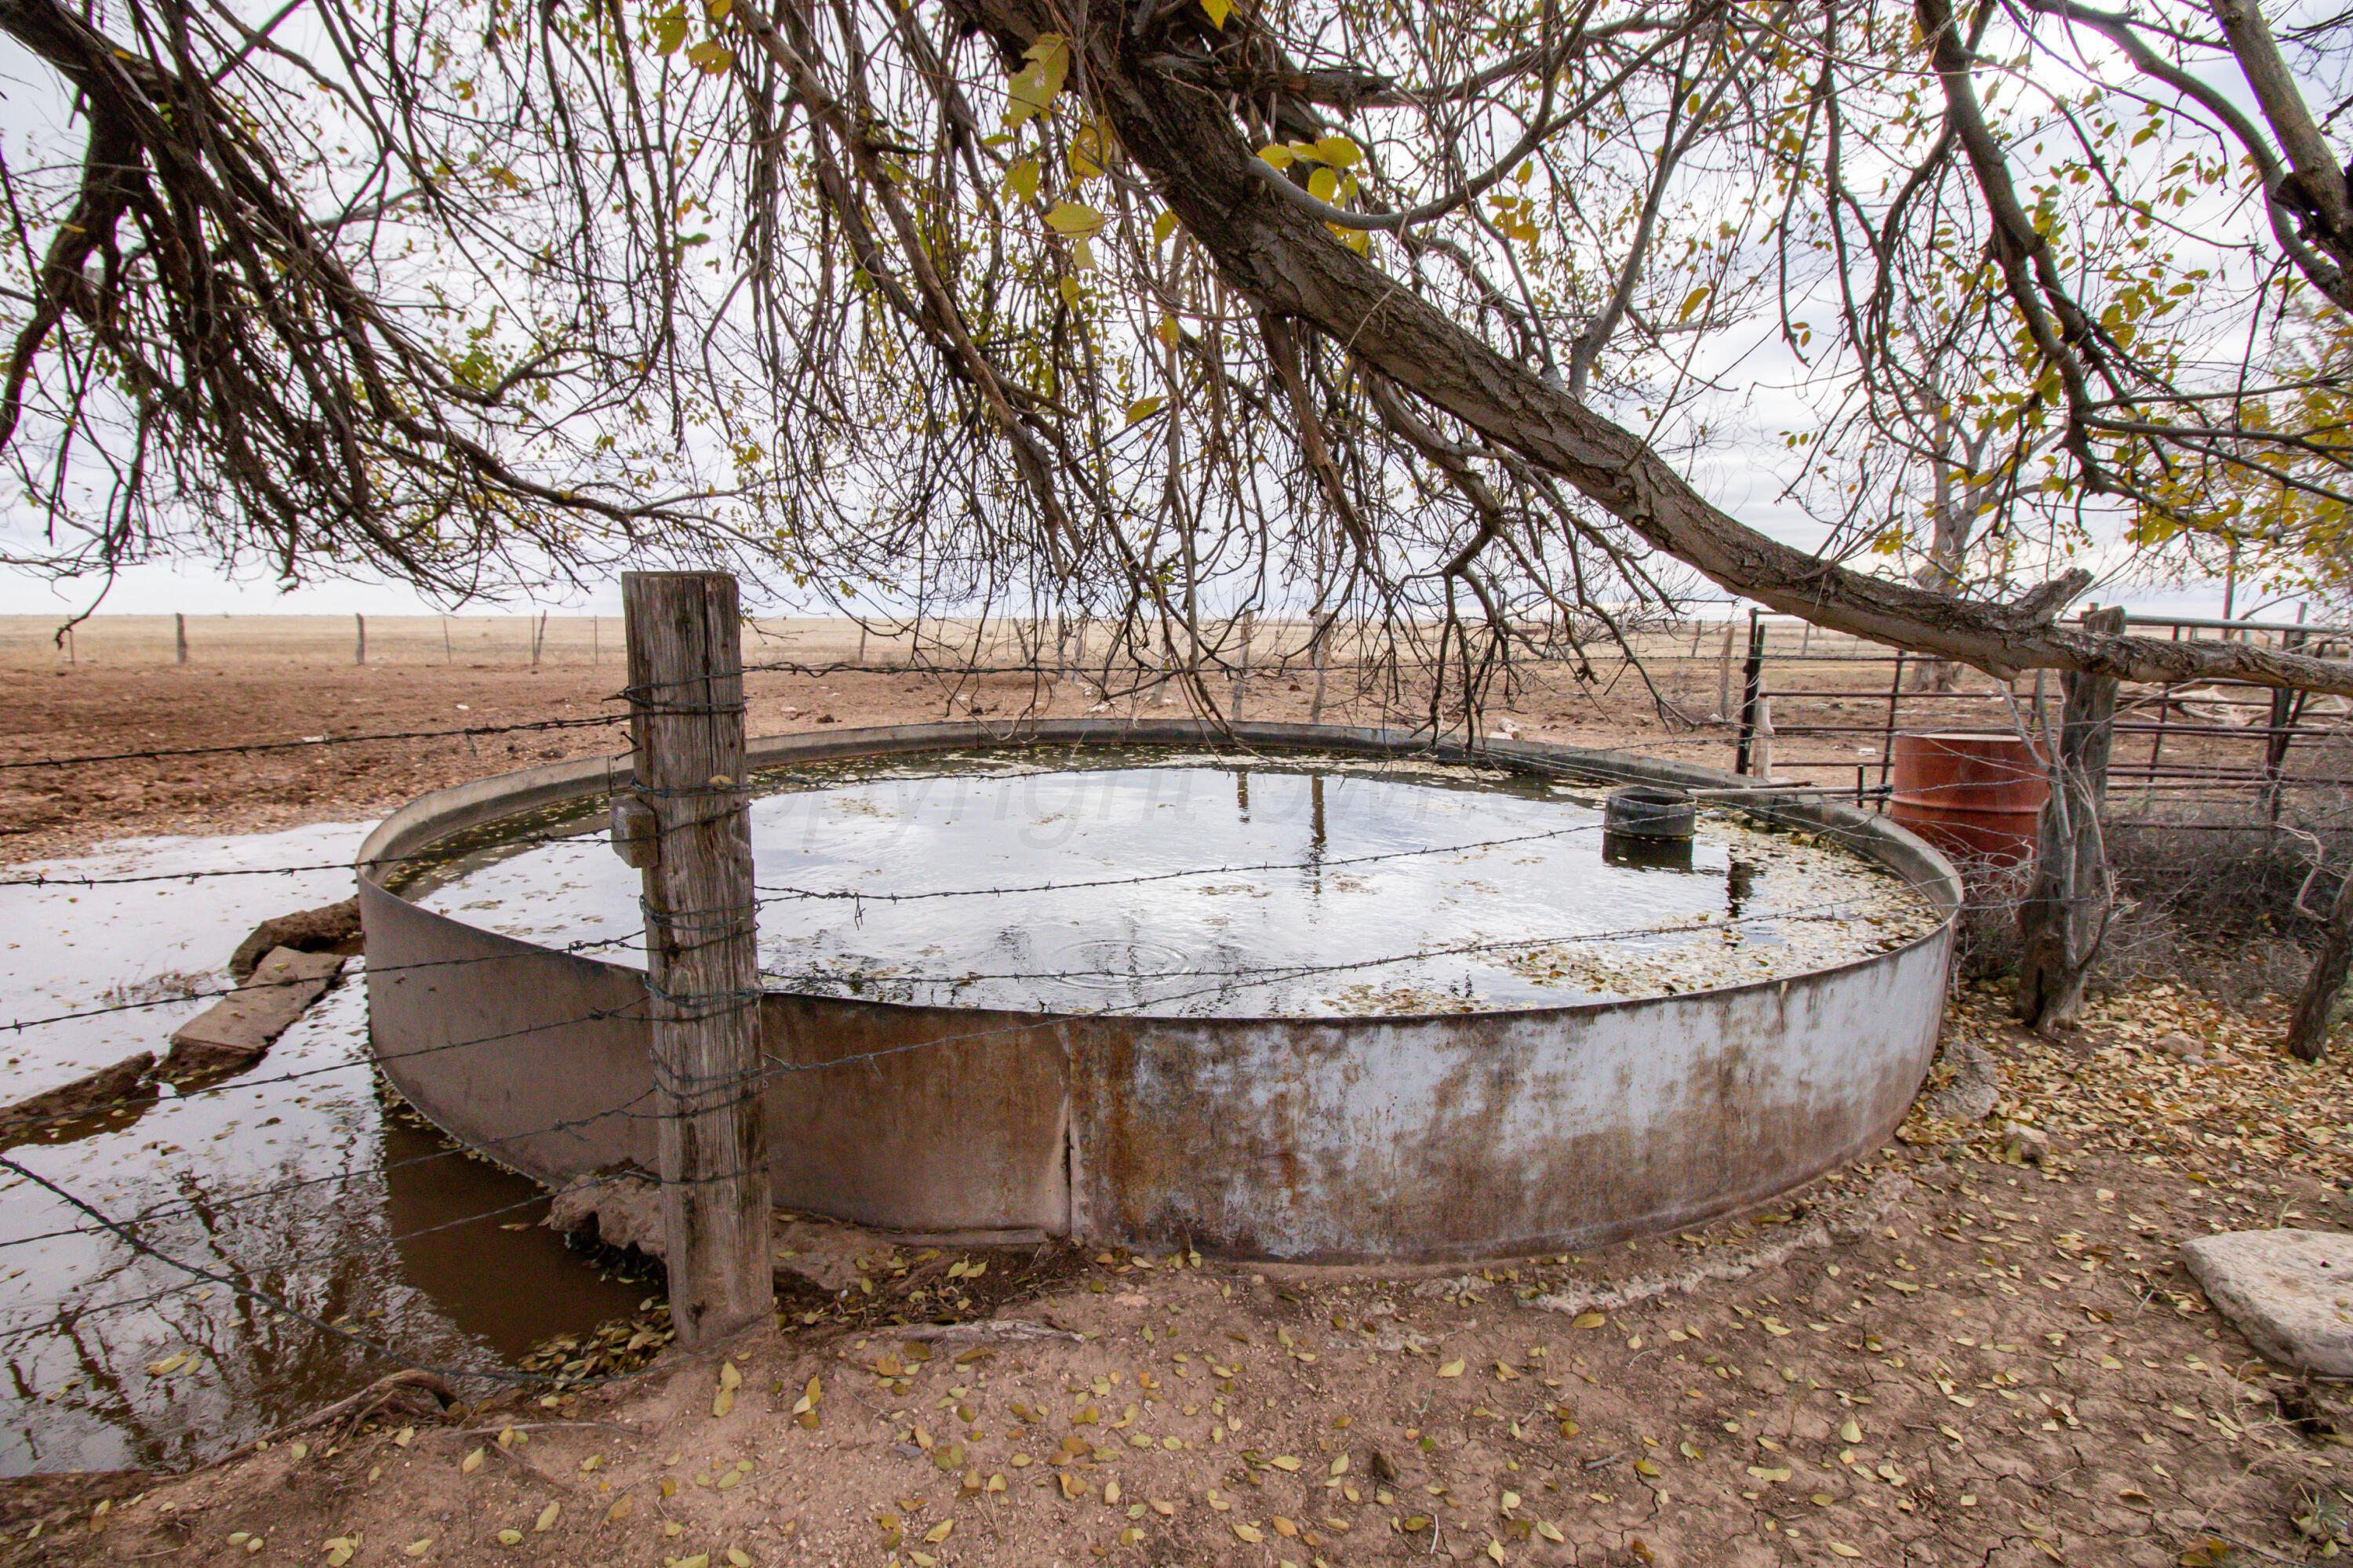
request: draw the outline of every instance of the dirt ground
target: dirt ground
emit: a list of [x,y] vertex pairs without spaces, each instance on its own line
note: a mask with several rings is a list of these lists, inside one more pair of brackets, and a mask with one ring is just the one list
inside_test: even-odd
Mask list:
[[[2003,1022],[1999,991],[1968,989],[1950,1026],[1990,1049],[2004,1084],[1996,1120],[1968,1130],[1915,1118],[1870,1160],[1771,1210],[1654,1242],[1455,1271],[1278,1269],[1112,1253],[940,1251],[839,1228],[800,1299],[719,1357],[665,1354],[647,1372],[556,1394],[519,1389],[450,1413],[319,1428],[184,1478],[116,1477],[5,1493],[4,1561],[624,1564],[1302,1564],[1410,1560],[1547,1563],[2259,1563],[2336,1556],[2353,1525],[2345,1401],[2268,1366],[2212,1311],[2178,1262],[2179,1242],[2216,1228],[2348,1224],[2353,1077],[2339,1061],[2307,1068],[2278,1054],[2276,1008],[2234,1012],[2169,987],[2103,1001],[2066,1044],[2028,1039]],[[1693,1285],[1624,1305],[1595,1292],[1641,1281]],[[2010,1122],[2031,1122],[2049,1145],[2030,1152]]]
[[[381,662],[362,666],[269,647],[245,657],[216,651],[213,662],[176,666],[144,659],[69,665],[18,661],[0,673],[10,687],[0,738],[0,863],[58,856],[129,834],[266,831],[317,821],[376,816],[430,789],[563,758],[627,752],[625,726],[301,747],[290,750],[112,760],[75,766],[8,766],[47,758],[364,734],[475,728],[626,714],[615,662],[564,664]],[[979,716],[1003,722],[1029,714],[1174,716],[1189,711],[1171,688],[1104,705],[1093,688],[1009,675],[959,680],[931,674],[754,673],[746,679],[752,735]],[[1730,729],[1668,726],[1631,678],[1601,691],[1553,666],[1535,672],[1527,692],[1489,716],[1534,738],[1622,745],[1729,766]],[[1249,717],[1304,719],[1312,698],[1312,677],[1261,674],[1246,689]],[[1335,674],[1324,717],[1333,723],[1413,722],[1418,715],[1352,694]],[[1713,697],[1714,666],[1689,673],[1694,702]],[[851,653],[854,639],[837,651],[794,647],[792,658]]]
[[[1947,1037],[1985,1045],[2002,1082],[1996,1116],[1965,1129],[1915,1117],[1870,1160],[1764,1212],[1641,1244],[1448,1271],[1279,1269],[1066,1249],[944,1252],[835,1226],[780,1319],[713,1356],[661,1355],[647,1371],[569,1389],[495,1391],[455,1410],[318,1426],[181,1478],[128,1474],[0,1485],[0,1563],[523,1563],[663,1568],[1229,1563],[1303,1568],[1380,1561],[1612,1564],[2302,1563],[2353,1549],[2353,1414],[2343,1395],[2270,1367],[2214,1312],[2179,1263],[2179,1243],[2216,1229],[2353,1224],[2353,1071],[2284,1058],[2277,999],[2233,1009],[2183,986],[2158,984],[2096,1001],[2079,1033],[2044,1042],[2007,1024],[2000,989],[1963,988]],[[317,667],[74,670],[14,684],[1,757],[607,712],[615,671]],[[380,810],[429,786],[608,745],[602,730],[438,743],[0,773],[0,856],[22,860],[131,832],[271,826]],[[754,731],[940,717],[953,696],[926,677],[754,677]],[[1506,712],[1529,735],[1725,758],[1721,731],[1674,736],[1624,687],[1606,700],[1545,689]],[[995,715],[1027,704],[1026,681],[965,694]],[[1288,680],[1252,696],[1253,715],[1304,714]]]

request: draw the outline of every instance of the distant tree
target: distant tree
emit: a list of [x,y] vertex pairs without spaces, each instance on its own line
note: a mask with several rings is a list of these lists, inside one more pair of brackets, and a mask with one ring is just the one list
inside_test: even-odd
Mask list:
[[[2159,0],[2127,13],[2063,1],[1534,0],[1530,3],[1186,0],[657,0],[647,8],[455,0],[311,0],[285,6],[0,0],[0,28],[58,72],[79,107],[79,167],[11,145],[1,188],[16,242],[15,325],[0,437],[64,567],[171,547],[267,554],[289,573],[364,563],[448,588],[516,556],[565,564],[648,546],[742,559],[848,604],[1015,598],[1109,621],[1130,651],[1186,664],[1228,656],[1236,611],[1275,602],[1383,628],[1474,695],[1510,652],[1609,631],[1701,577],[1831,627],[1990,668],[2060,666],[2161,679],[2222,675],[2353,692],[2353,668],[2233,643],[2174,643],[2054,625],[2083,573],[1997,599],[1940,568],[1919,582],[1866,569],[1923,471],[1961,487],[1933,516],[2052,562],[2111,523],[2165,548],[2271,486],[2316,516],[2349,493],[2341,372],[2286,347],[2353,305],[2353,197],[2311,100],[2340,90],[2353,30],[2334,16],[2272,26],[2249,0]],[[1775,422],[1789,459],[1775,483],[1833,524],[1820,553],[1778,542],[1708,498],[1707,476]],[[1778,376],[1794,396],[1786,423],[1746,405]]]

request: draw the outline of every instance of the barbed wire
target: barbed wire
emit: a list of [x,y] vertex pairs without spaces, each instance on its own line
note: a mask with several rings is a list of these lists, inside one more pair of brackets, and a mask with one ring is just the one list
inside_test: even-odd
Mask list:
[[416,730],[314,736],[271,742],[225,743],[186,747],[146,747],[107,753],[0,759],[0,771],[90,765],[111,762],[259,753],[421,739],[471,739],[495,735],[610,726],[629,722],[627,715],[607,715],[441,729]]

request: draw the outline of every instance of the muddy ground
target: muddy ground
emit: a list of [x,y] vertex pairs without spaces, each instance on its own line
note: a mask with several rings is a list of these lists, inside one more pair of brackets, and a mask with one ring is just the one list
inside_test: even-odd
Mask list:
[[[1999,989],[1965,988],[1947,1027],[1991,1051],[2003,1091],[1994,1119],[1965,1129],[1915,1118],[1862,1165],[1767,1211],[1651,1243],[1452,1271],[1288,1270],[1063,1249],[944,1253],[835,1227],[781,1318],[714,1358],[664,1354],[645,1371],[568,1389],[473,1387],[444,1419],[419,1411],[311,1428],[186,1476],[97,1476],[0,1487],[0,1562],[646,1564],[1299,1564],[1405,1560],[1511,1563],[2248,1563],[2316,1560],[2353,1547],[2353,1410],[2263,1361],[2211,1309],[2178,1261],[2181,1241],[2220,1228],[2353,1223],[2353,1080],[2340,1058],[2307,1067],[2280,1054],[2277,999],[2232,1009],[2187,988],[2157,984],[2098,1001],[2079,1034],[2042,1042],[2006,1024]],[[80,670],[16,683],[5,756],[606,713],[612,670]],[[0,855],[22,859],[131,832],[278,825],[386,806],[438,783],[606,747],[602,730],[103,766],[75,775],[0,773]],[[952,698],[926,677],[754,678],[754,730],[941,717]],[[1671,749],[1661,721],[1630,692],[1602,702],[1563,689],[1514,705],[1525,734]],[[1252,699],[1254,715],[1303,715],[1307,699],[1285,682]],[[1026,681],[968,693],[994,715],[1027,705]],[[1623,1306],[1594,1293],[1632,1282],[1684,1285]],[[1721,763],[1719,731],[1671,743]]]

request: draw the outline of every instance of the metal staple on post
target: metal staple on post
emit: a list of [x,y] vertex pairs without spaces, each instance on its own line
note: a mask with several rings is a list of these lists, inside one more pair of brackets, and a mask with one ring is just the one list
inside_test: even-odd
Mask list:
[[658,1139],[672,1320],[682,1346],[708,1345],[766,1318],[775,1308],[768,1250],[770,1196],[760,1052],[760,985],[749,816],[740,610],[736,580],[723,572],[634,572],[623,577],[634,758],[632,785],[614,808],[614,844],[624,859],[641,869],[654,1075],[660,1112]]

